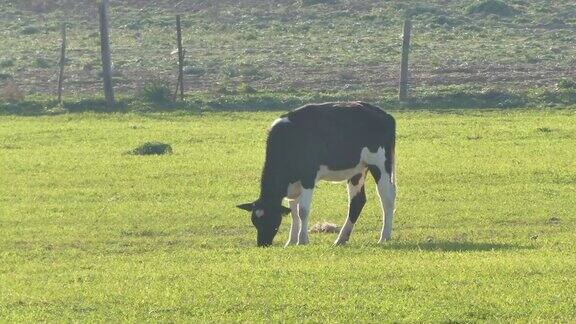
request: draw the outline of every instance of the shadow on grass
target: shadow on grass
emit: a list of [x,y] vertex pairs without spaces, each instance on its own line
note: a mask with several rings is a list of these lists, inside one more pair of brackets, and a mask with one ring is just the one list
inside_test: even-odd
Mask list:
[[391,242],[382,246],[383,249],[405,251],[429,251],[452,252],[475,252],[492,251],[515,250],[525,250],[534,249],[535,247],[527,245],[510,244],[500,243],[472,242],[437,241],[439,242]]
[[45,99],[41,98],[33,100],[29,100],[15,103],[11,102],[4,102],[0,100],[0,115],[31,116],[59,115],[69,113],[83,113],[87,112],[100,114],[121,113],[138,113],[142,114],[153,113],[176,112],[180,114],[199,114],[200,108],[193,102],[188,102],[168,103],[161,105],[140,101],[133,98],[121,98],[116,99],[114,109],[109,109],[106,105],[106,101],[102,99],[96,98],[73,99],[66,101],[61,105],[56,101],[52,99]]
[[119,97],[113,110],[108,109],[104,100],[100,98],[70,98],[61,106],[55,101],[44,96],[37,97],[33,100],[16,103],[0,102],[0,115],[12,115],[31,116],[89,112],[103,113],[124,112],[146,113],[163,112],[174,112],[196,114],[201,111],[287,111],[306,104],[315,102],[363,100],[373,102],[384,109],[403,110],[430,110],[438,112],[452,112],[456,109],[504,109],[534,107],[568,107],[576,104],[576,89],[572,88],[553,90],[528,90],[524,91],[488,90],[465,87],[428,88],[404,104],[391,94],[385,96],[371,95],[355,92],[337,92],[333,93],[317,92],[267,92],[213,95],[209,93],[191,93],[184,102],[155,104],[137,97]]
[[66,113],[80,113],[84,112],[105,113],[124,112],[130,103],[125,100],[117,100],[116,105],[114,110],[111,110],[106,107],[106,102],[102,99],[83,99],[76,101],[65,102],[62,106],[55,100],[47,100],[39,99],[14,103],[8,102],[0,102],[0,115],[32,116],[55,115]]

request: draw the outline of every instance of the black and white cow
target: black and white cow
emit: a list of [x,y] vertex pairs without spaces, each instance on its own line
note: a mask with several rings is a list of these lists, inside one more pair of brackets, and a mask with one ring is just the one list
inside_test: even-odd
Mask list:
[[[380,243],[390,240],[391,236],[395,199],[394,169],[395,119],[378,107],[362,102],[328,103],[307,105],[283,115],[272,124],[268,134],[265,163],[262,174],[260,196],[255,202],[236,206],[252,213],[252,222],[257,229],[257,246],[270,246],[281,224],[282,215],[291,212],[292,221],[289,239],[286,245],[296,244],[301,245],[308,243],[308,222],[313,191],[318,180],[337,181],[347,181],[349,200],[348,216],[334,244],[338,245],[346,243],[366,201],[364,182],[368,170],[375,179],[384,215]],[[281,205],[284,198],[288,198],[290,209]]]

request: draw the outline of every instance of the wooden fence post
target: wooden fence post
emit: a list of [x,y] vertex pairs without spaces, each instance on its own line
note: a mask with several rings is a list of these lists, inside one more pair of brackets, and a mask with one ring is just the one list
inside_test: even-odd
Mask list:
[[178,77],[178,81],[174,97],[175,101],[179,90],[180,92],[181,100],[184,101],[184,78],[183,71],[184,59],[184,55],[182,43],[181,20],[180,15],[177,15],[176,18],[177,43],[178,49],[178,62],[179,66]]
[[62,94],[63,90],[63,85],[64,73],[66,57],[66,24],[65,22],[62,26],[62,37],[61,52],[59,64],[60,71],[59,69],[58,88],[58,101],[61,105],[63,102]]
[[410,20],[405,20],[403,30],[403,37],[402,56],[400,76],[399,89],[399,101],[404,102],[408,99],[409,77],[409,60],[410,42],[412,25]]
[[102,0],[100,4],[99,11],[100,32],[101,48],[101,52],[102,62],[104,91],[106,102],[107,108],[111,111],[114,107],[114,94],[113,90],[112,77],[111,58],[109,38],[108,25],[107,9],[108,5],[108,0]]

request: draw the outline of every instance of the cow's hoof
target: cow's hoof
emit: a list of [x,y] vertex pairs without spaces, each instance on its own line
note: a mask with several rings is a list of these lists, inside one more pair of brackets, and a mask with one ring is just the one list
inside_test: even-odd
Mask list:
[[284,247],[286,248],[292,245],[296,245],[298,243],[293,241],[289,241],[285,243]]
[[391,239],[387,238],[389,239],[380,239],[378,243],[382,245],[383,245],[389,242]]
[[333,246],[342,246],[346,244],[348,240],[341,240],[340,239],[336,240],[333,244]]

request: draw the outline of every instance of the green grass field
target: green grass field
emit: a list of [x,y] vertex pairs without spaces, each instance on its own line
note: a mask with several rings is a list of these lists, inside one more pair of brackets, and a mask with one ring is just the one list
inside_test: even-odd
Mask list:
[[[447,112],[395,112],[398,122],[398,201],[393,243],[377,246],[381,217],[373,182],[368,183],[368,203],[347,247],[331,247],[336,234],[311,234],[311,246],[282,248],[290,220],[286,218],[273,248],[255,248],[255,232],[247,215],[233,207],[256,197],[267,128],[278,113],[233,113],[124,115],[83,114],[48,117],[0,117],[0,321],[38,321],[275,321],[348,322],[355,320],[374,322],[455,321],[551,321],[570,322],[576,320],[576,163],[576,117],[574,110],[474,111]],[[312,221],[344,222],[347,202],[345,185],[320,183],[313,202]],[[124,153],[150,139],[172,144],[175,154],[157,157],[132,156]]]

